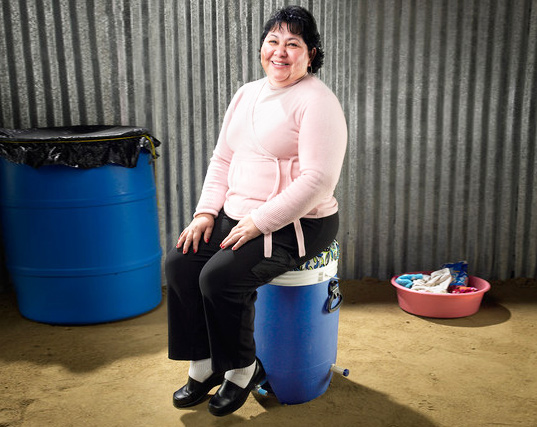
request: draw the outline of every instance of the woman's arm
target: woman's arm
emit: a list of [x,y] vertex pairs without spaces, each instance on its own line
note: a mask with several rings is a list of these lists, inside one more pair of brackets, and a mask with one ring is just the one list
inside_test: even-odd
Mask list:
[[228,144],[226,139],[229,124],[236,106],[242,95],[242,90],[240,89],[235,95],[227,109],[217,143],[206,174],[201,195],[196,208],[194,216],[203,213],[210,213],[216,217],[224,204],[226,193],[228,189],[228,177],[229,169],[233,153]]
[[176,245],[177,249],[183,248],[183,253],[187,253],[191,246],[196,253],[199,246],[199,242],[202,236],[207,243],[209,241],[214,225],[214,220],[223,206],[228,188],[228,177],[229,167],[233,153],[226,141],[227,129],[237,102],[240,98],[241,89],[235,95],[227,109],[217,143],[210,162],[204,182],[201,195],[196,208],[193,219],[189,225],[183,230]]

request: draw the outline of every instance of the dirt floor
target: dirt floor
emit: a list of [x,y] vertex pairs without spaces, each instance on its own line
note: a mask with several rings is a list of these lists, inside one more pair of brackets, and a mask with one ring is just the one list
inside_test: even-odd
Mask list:
[[172,393],[186,381],[188,362],[173,362],[167,359],[167,332],[165,303],[147,314],[131,319],[102,325],[70,327],[41,324],[23,319],[18,312],[14,296],[9,293],[0,294],[0,426],[130,426],[390,426],[473,426],[537,426],[537,281],[524,279],[493,283],[478,313],[470,317],[450,320],[423,318],[408,314],[398,307],[394,290],[388,282],[366,279],[343,282],[341,286],[345,300],[340,312],[338,356],[338,365],[351,369],[350,377],[335,376],[326,393],[310,402],[298,405],[280,405],[275,398],[251,395],[240,410],[227,417],[215,418],[207,410],[207,401],[189,410],[176,410],[171,403]]

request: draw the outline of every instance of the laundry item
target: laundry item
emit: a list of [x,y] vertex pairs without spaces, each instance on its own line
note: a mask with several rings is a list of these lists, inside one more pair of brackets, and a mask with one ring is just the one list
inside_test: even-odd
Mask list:
[[445,268],[434,272],[429,275],[423,275],[423,278],[414,280],[411,289],[417,291],[436,293],[448,293],[448,288],[452,281],[452,276],[449,268]]
[[455,294],[466,293],[476,292],[479,290],[478,289],[474,287],[466,286],[450,285],[448,288],[448,292],[451,293]]
[[413,280],[421,279],[423,278],[423,274],[406,274],[399,276],[396,280],[397,284],[410,288],[411,288],[413,284]]

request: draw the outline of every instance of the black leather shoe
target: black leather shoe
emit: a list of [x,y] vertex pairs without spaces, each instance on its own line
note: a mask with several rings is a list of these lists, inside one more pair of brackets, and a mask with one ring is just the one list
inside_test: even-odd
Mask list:
[[207,395],[212,388],[222,383],[224,379],[224,373],[213,373],[210,377],[203,382],[199,382],[189,377],[187,384],[175,392],[173,396],[173,403],[176,408],[183,408],[193,406],[201,402]]
[[251,390],[265,378],[266,374],[260,361],[256,357],[256,367],[252,378],[246,387],[247,388],[242,388],[225,378],[221,386],[209,402],[209,411],[216,416],[225,416],[239,409],[245,402]]

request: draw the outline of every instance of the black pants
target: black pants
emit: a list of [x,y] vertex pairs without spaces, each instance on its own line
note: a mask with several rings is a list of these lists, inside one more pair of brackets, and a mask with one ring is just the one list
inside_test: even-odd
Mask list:
[[306,256],[299,258],[295,231],[292,223],[272,234],[272,258],[264,258],[264,243],[262,235],[250,241],[234,252],[229,248],[222,250],[219,245],[237,223],[221,211],[215,222],[213,233],[208,244],[202,241],[196,254],[191,250],[185,255],[181,249],[174,248],[168,253],[165,268],[168,290],[169,358],[176,360],[198,360],[212,357],[213,371],[220,372],[249,366],[255,359],[254,324],[256,289],[283,273],[292,269],[315,256],[331,244],[336,235],[339,223],[338,214],[318,219],[302,219],[301,223],[305,240]]

